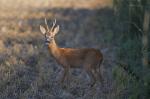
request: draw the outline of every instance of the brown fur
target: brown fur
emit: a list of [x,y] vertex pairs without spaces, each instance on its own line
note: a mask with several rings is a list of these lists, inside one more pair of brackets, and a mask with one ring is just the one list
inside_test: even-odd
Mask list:
[[[63,66],[64,70],[64,73],[61,81],[64,82],[65,79],[68,74],[69,69],[72,68],[82,68],[87,71],[88,75],[93,78],[90,79],[93,79],[92,86],[95,84],[96,76],[96,75],[100,76],[101,81],[102,80],[100,72],[98,75],[97,69],[101,69],[100,68],[99,64],[100,65],[103,59],[102,53],[98,50],[93,48],[86,48],[82,49],[78,48],[79,49],[69,48],[59,48],[55,42],[55,40],[53,40],[52,43],[49,44],[48,47],[51,54],[56,60],[59,64]],[[66,72],[68,73],[65,73]]]

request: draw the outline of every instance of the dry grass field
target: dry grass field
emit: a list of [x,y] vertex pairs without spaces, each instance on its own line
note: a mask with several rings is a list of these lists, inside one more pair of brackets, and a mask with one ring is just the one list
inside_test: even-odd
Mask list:
[[[0,0],[0,99],[114,99],[117,94],[117,90],[115,88],[115,83],[112,77],[112,69],[113,64],[107,60],[115,58],[114,54],[115,50],[113,43],[109,43],[112,39],[113,35],[110,34],[113,32],[113,13],[111,9],[111,0]],[[88,84],[90,80],[85,73],[81,70],[75,69],[76,70],[71,70],[69,84],[67,89],[63,89],[59,83],[60,78],[62,69],[49,54],[47,47],[44,46],[44,38],[41,34],[39,29],[39,25],[44,23],[44,18],[48,18],[49,25],[52,25],[51,21],[56,18],[57,22],[60,26],[60,31],[56,38],[57,43],[61,47],[86,48],[91,47],[100,49],[103,53],[105,58],[102,67],[103,76],[105,80],[106,89],[102,89],[99,81],[94,88],[89,88]],[[105,92],[102,91],[105,90]]]

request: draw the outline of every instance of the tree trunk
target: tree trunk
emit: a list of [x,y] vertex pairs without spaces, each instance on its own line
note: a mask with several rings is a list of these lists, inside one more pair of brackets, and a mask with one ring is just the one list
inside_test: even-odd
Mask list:
[[150,15],[149,11],[145,9],[144,19],[143,26],[143,32],[142,43],[143,45],[142,50],[143,56],[142,60],[143,66],[148,66],[148,37],[149,27]]

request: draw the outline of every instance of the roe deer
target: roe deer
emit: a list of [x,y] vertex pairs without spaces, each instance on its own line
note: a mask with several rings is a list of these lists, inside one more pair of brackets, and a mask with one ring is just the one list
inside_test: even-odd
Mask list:
[[56,61],[62,66],[64,70],[62,80],[61,78],[61,83],[63,83],[67,76],[70,68],[82,68],[87,72],[90,77],[91,81],[91,86],[93,86],[94,85],[96,81],[96,78],[98,75],[101,82],[103,81],[102,78],[100,71],[100,66],[102,62],[103,58],[103,56],[101,52],[97,49],[91,48],[82,48],[84,49],[76,48],[77,49],[71,48],[59,48],[56,43],[54,38],[57,33],[58,33],[59,29],[59,25],[55,26],[56,22],[56,18],[50,30],[47,23],[47,21],[45,18],[45,22],[46,28],[40,25],[40,29],[42,33],[45,37],[45,42],[48,47],[49,51]]

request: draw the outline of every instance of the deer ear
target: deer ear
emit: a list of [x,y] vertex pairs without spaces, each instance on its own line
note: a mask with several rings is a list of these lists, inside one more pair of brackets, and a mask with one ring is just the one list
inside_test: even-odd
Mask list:
[[54,28],[53,35],[56,35],[58,33],[59,29],[59,25],[56,25],[58,26]]
[[40,24],[40,32],[41,30],[42,34],[45,34],[46,33],[46,29],[42,26]]

